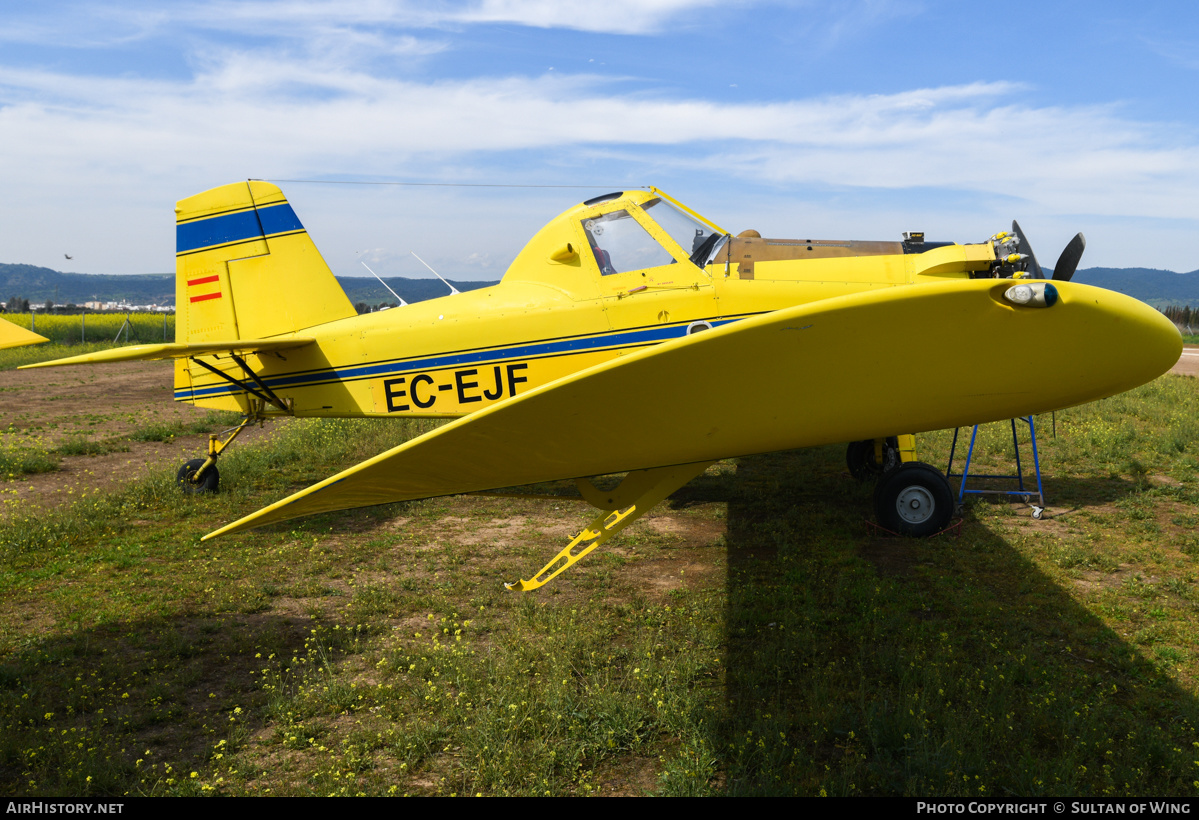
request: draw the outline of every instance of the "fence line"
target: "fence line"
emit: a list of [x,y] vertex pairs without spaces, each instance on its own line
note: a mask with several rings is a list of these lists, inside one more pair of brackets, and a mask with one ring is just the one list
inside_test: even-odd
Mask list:
[[175,323],[175,314],[117,313],[84,312],[77,314],[2,313],[4,319],[41,335],[56,343],[67,344],[94,342],[116,343],[123,337],[125,343],[157,343],[174,341]]

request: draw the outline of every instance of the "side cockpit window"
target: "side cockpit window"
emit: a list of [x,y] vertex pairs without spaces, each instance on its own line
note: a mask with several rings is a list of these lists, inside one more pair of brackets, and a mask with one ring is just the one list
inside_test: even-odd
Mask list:
[[603,276],[671,264],[676,260],[625,210],[620,210],[587,219],[582,222],[592,253]]

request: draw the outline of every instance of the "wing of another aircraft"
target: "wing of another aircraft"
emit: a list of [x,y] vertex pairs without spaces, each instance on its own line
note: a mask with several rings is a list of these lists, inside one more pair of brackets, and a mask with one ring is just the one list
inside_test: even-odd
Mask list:
[[254,353],[290,349],[312,344],[315,340],[311,338],[288,337],[267,339],[248,339],[194,343],[137,345],[85,354],[22,366],[20,369],[129,361],[142,361],[184,358],[221,353]]
[[1013,282],[981,278],[913,288],[887,288],[810,303],[765,314],[649,348],[579,372],[456,421],[358,465],[205,536],[212,536],[314,513],[559,479],[692,463],[779,450],[966,425],[1059,409],[1129,389],[1164,373],[1180,356],[1181,340],[1175,328],[1159,312],[1127,296],[1074,283],[1057,283],[1058,297],[1049,307],[1020,306],[1003,296]]
[[10,348],[42,343],[49,341],[47,338],[20,327],[4,319],[0,319],[0,349]]

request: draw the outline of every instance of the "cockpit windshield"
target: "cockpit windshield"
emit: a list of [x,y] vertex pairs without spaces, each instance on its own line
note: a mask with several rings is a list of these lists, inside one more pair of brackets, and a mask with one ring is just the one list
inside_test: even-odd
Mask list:
[[[628,209],[621,209],[583,220],[582,225],[602,276],[669,265],[682,260],[674,259],[673,253],[649,232]],[[694,264],[702,268],[709,262],[719,246],[724,236],[658,196],[640,206],[641,210],[680,246]]]
[[695,254],[714,232],[712,228],[695,219],[660,197],[649,200],[640,207],[690,255]]

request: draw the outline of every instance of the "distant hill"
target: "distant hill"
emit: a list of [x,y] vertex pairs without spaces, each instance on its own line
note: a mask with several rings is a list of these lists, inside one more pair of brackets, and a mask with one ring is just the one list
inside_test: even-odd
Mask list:
[[1159,308],[1170,305],[1199,307],[1199,270],[1186,273],[1179,273],[1157,269],[1135,268],[1089,268],[1079,270],[1072,280],[1127,294]]
[[[90,301],[124,301],[134,304],[174,305],[174,273],[114,275],[65,273],[30,265],[0,263],[0,303],[13,296],[28,299],[31,304],[38,305],[50,299],[62,304]],[[1159,308],[1170,305],[1199,307],[1199,270],[1185,273],[1143,268],[1089,268],[1077,271],[1074,280],[1128,294]],[[448,289],[439,280],[393,277],[384,280],[406,301],[416,302],[447,295]],[[374,305],[395,300],[376,279],[364,277],[337,277],[351,302]],[[497,284],[491,281],[484,282],[451,280],[459,290],[465,291]]]
[[[173,305],[175,300],[175,277],[174,273],[114,275],[67,273],[33,265],[0,263],[0,303],[13,296],[28,299],[32,305],[40,305],[49,299],[61,304],[81,304],[87,301],[123,301],[132,304]],[[449,289],[439,280],[394,277],[383,280],[407,302],[416,302],[447,295]],[[395,302],[394,298],[376,279],[364,277],[337,277],[352,304],[362,302],[372,306],[385,302]],[[493,281],[451,281],[461,292],[497,284]]]
[[124,301],[134,304],[174,305],[174,274],[140,274],[116,275],[65,273],[47,268],[23,264],[0,264],[0,302],[14,296],[29,300],[32,305],[40,305],[51,299],[58,304],[81,304],[87,301]]

